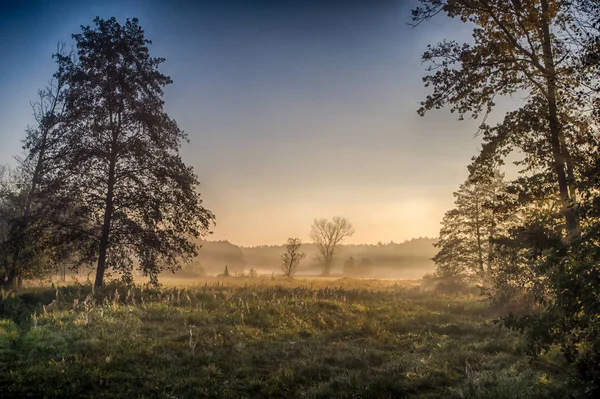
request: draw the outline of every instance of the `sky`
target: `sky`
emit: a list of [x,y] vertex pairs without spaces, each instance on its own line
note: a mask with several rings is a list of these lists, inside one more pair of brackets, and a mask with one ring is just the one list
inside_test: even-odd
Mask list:
[[138,18],[152,44],[150,54],[167,59],[160,69],[175,81],[165,91],[166,109],[191,139],[181,150],[185,162],[193,166],[200,179],[204,205],[217,216],[211,239],[226,239],[240,245],[279,244],[294,236],[307,241],[313,219],[343,215],[353,223],[356,233],[347,243],[399,242],[414,237],[437,235],[444,212],[452,208],[453,193],[467,176],[466,166],[480,147],[476,121],[460,121],[447,110],[439,110],[420,118],[416,111],[428,92],[421,80],[427,71],[420,58],[427,45],[448,38],[469,40],[469,27],[444,17],[414,28],[409,25],[411,8],[417,3],[411,0],[316,0],[112,1],[18,1],[0,0],[0,44],[4,50],[0,65],[0,164],[12,163],[12,157],[19,153],[26,126],[34,123],[30,103],[51,77],[55,67],[51,57],[59,41],[72,44],[71,33],[79,33],[81,25],[92,25],[94,17]]

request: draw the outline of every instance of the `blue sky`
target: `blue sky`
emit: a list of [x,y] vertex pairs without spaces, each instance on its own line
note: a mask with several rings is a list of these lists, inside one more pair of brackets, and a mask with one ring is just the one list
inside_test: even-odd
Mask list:
[[401,241],[416,236],[436,236],[443,213],[452,206],[452,193],[467,176],[466,166],[479,147],[475,121],[460,122],[446,110],[436,111],[421,119],[415,112],[427,92],[420,81],[426,70],[419,58],[427,44],[446,38],[468,39],[469,29],[456,21],[440,19],[413,29],[408,24],[413,1],[374,0],[370,1],[168,1],[39,1],[0,2],[0,39],[4,54],[0,61],[0,163],[11,163],[11,157],[19,152],[25,127],[33,122],[29,103],[53,73],[52,55],[58,41],[72,43],[70,36],[96,17],[138,17],[150,40],[152,56],[166,57],[162,70],[175,81],[166,91],[166,108],[190,137],[191,143],[182,149],[184,159],[197,169],[206,206],[218,216],[214,238],[227,238],[232,242],[246,245],[283,243],[290,236],[307,240],[311,219],[342,214],[354,223],[357,233],[349,242]]

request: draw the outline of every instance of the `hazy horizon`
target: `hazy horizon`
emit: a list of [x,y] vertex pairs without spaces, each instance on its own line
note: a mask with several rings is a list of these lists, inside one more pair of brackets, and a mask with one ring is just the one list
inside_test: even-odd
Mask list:
[[[338,246],[368,246],[389,245],[393,244],[398,245],[409,243],[415,240],[428,240],[435,241],[439,238],[435,237],[421,236],[419,237],[413,237],[405,240],[399,241],[390,240],[386,241],[370,242],[353,243],[345,241],[341,242]],[[258,248],[267,246],[270,247],[283,247],[287,244],[284,242],[272,244],[263,244],[249,245],[239,244],[225,238],[214,238],[214,235],[209,235],[198,240],[201,242],[227,242],[241,248]],[[319,245],[315,241],[302,241],[302,245]]]
[[452,207],[454,191],[467,175],[466,165],[479,148],[479,139],[474,139],[479,121],[459,121],[445,109],[420,118],[415,111],[428,92],[420,80],[426,70],[419,59],[427,44],[464,32],[468,40],[468,28],[453,20],[440,20],[428,26],[413,28],[408,25],[414,1],[383,0],[370,2],[350,1],[267,1],[247,3],[241,1],[156,3],[138,1],[78,2],[72,1],[2,4],[0,10],[0,40],[9,55],[0,60],[0,83],[5,89],[0,98],[0,163],[10,163],[12,155],[18,153],[26,126],[33,123],[29,102],[36,99],[36,91],[47,83],[55,69],[51,57],[58,41],[72,43],[70,35],[79,31],[79,25],[91,25],[94,17],[137,17],[151,40],[150,54],[167,59],[161,69],[175,81],[166,91],[166,109],[188,134],[191,142],[182,147],[183,158],[198,173],[205,206],[215,214],[217,225],[209,240],[225,239],[242,246],[282,244],[290,236],[307,241],[313,219],[342,215],[352,222],[357,233],[345,243],[401,242],[419,236],[437,237],[443,213]]

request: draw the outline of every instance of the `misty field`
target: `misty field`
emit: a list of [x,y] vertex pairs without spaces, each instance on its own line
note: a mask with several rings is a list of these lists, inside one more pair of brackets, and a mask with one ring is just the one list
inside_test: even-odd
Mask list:
[[233,398],[256,397],[291,398],[520,398],[568,397],[568,380],[562,371],[560,356],[552,352],[534,361],[527,358],[519,335],[495,325],[495,311],[473,294],[447,295],[423,290],[417,282],[336,280],[318,281],[293,281],[231,278],[226,282],[211,280],[191,287],[154,289],[110,284],[92,294],[90,285],[74,284],[62,287],[30,287],[17,292],[3,292],[0,304],[0,397],[82,397]]

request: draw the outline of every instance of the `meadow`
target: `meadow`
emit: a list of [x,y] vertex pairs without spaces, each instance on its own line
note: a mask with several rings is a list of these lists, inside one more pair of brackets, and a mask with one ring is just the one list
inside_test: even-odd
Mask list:
[[538,359],[528,358],[520,335],[495,322],[499,313],[474,292],[444,293],[424,288],[420,281],[309,279],[285,280],[266,278],[231,278],[188,282],[174,279],[161,288],[110,283],[95,292],[90,284],[75,282],[62,286],[30,286],[17,291],[3,291],[0,303],[0,397],[192,398],[568,398],[572,382],[558,352],[552,350]]

